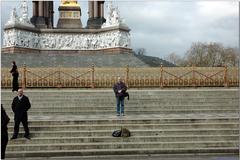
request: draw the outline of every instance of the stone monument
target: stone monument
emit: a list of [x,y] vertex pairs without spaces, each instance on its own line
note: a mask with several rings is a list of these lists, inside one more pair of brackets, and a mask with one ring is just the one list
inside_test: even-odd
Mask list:
[[26,1],[21,1],[21,18],[18,17],[15,9],[13,10],[9,20],[5,26],[2,53],[15,53],[28,52],[47,53],[52,52],[61,54],[62,53],[82,53],[86,54],[93,53],[100,53],[98,52],[115,54],[122,53],[132,53],[130,34],[130,29],[125,25],[120,17],[119,11],[117,7],[113,7],[112,3],[109,3],[108,8],[107,22],[104,17],[104,1],[89,1],[89,17],[86,28],[83,28],[80,17],[81,13],[80,5],[75,1],[70,1],[62,0],[58,10],[60,14],[57,27],[53,28],[53,1],[32,1],[33,5],[33,15],[30,21],[27,13],[28,11],[28,7]]

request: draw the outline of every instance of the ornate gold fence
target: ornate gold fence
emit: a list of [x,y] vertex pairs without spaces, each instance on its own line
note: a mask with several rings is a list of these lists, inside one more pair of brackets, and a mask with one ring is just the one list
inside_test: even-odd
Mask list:
[[[230,87],[234,87],[239,86],[239,77],[238,73],[239,71],[237,67],[193,67],[173,67],[145,68],[129,68],[128,66],[124,68],[95,68],[94,65],[88,68],[63,68],[59,67],[55,68],[29,68],[25,66],[18,69],[20,73],[19,79],[19,83],[21,87],[28,88],[40,88],[57,87],[61,88],[65,87],[80,88],[108,88],[113,86],[116,81],[118,76],[121,76],[125,82],[129,87],[139,88],[148,87],[213,87],[223,87],[221,86]],[[12,85],[12,78],[8,68],[1,68],[1,84],[2,88],[10,88]]]

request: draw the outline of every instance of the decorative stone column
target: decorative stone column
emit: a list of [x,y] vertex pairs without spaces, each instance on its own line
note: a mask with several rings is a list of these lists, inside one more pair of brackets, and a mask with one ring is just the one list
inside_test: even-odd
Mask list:
[[98,12],[99,5],[98,7],[98,1],[94,1],[94,18],[98,18],[99,17]]
[[39,1],[38,4],[39,4],[38,7],[38,15],[39,15],[36,20],[36,27],[39,28],[47,28],[47,27],[44,16],[44,1]]
[[101,1],[100,4],[100,17],[104,17],[104,1]]
[[34,17],[38,16],[38,1],[32,1],[33,5],[33,15]]
[[30,20],[32,24],[36,25],[36,22],[38,15],[39,17],[38,12],[38,1],[32,1],[33,11],[33,15]]
[[48,9],[49,14],[48,21],[48,28],[53,28],[54,22],[54,10],[53,1],[49,1],[49,11]]
[[89,18],[87,22],[87,27],[85,28],[93,29],[97,29],[101,28],[102,24],[106,21],[104,17],[104,1],[89,1]]
[[49,1],[44,1],[43,3],[44,7],[43,12],[44,10],[44,17],[47,19],[49,16]]
[[89,18],[93,18],[93,1],[89,1],[88,4],[89,12],[88,10]]

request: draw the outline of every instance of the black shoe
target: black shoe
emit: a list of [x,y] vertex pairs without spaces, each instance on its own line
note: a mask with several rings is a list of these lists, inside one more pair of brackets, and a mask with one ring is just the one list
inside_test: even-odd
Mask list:
[[12,135],[11,140],[17,139],[17,136],[13,136]]
[[30,136],[24,136],[25,138],[30,140],[31,139]]

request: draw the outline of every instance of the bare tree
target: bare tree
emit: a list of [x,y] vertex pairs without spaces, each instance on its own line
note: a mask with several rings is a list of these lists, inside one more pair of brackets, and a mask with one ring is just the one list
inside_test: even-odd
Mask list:
[[185,66],[191,66],[193,64],[199,66],[205,66],[207,62],[206,63],[207,55],[207,47],[206,43],[196,42],[198,43],[193,43],[190,48],[186,53],[184,57],[185,61]]
[[184,57],[183,66],[190,66],[193,64],[197,65],[195,66],[206,67],[223,66],[227,65],[228,66],[236,66],[239,59],[238,52],[239,51],[235,48],[224,48],[224,46],[222,44],[218,43],[208,43],[196,42],[198,43],[193,43],[190,48],[186,53]]
[[224,49],[224,52],[222,56],[222,60],[225,65],[230,66],[237,66],[239,61],[239,54],[238,49],[234,48],[228,48]]
[[137,48],[135,52],[137,55],[146,55],[146,49],[144,48]]
[[174,64],[179,66],[182,65],[183,61],[183,60],[180,56],[173,52],[171,53],[166,57],[165,58],[166,60]]

